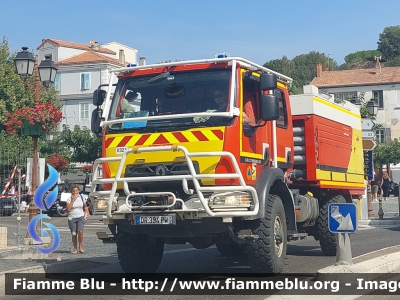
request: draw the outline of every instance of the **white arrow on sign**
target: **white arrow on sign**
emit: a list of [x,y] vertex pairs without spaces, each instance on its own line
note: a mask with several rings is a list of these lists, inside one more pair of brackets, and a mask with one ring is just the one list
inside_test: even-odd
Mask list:
[[371,130],[374,125],[373,121],[371,119],[367,118],[362,118],[362,130],[365,131]]
[[373,131],[362,131],[362,138],[365,139],[374,139],[375,137],[375,132]]

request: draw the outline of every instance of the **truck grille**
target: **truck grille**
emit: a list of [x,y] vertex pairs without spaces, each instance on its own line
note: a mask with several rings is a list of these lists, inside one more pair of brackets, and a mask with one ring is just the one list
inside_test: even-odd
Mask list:
[[[125,171],[125,177],[138,177],[157,176],[180,175],[186,175],[190,173],[188,166],[186,162],[182,162],[180,163],[171,163],[167,164],[161,163],[136,165],[127,165]],[[199,173],[198,163],[194,161],[193,164],[197,173]]]

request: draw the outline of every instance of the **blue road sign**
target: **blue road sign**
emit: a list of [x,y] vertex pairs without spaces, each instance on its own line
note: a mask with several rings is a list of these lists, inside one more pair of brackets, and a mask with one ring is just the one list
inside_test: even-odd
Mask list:
[[357,216],[356,205],[352,203],[330,203],[328,209],[328,223],[329,231],[333,233],[354,233],[357,229]]
[[373,151],[368,151],[368,156],[369,160],[368,165],[368,180],[373,180],[374,178],[374,174],[373,157]]

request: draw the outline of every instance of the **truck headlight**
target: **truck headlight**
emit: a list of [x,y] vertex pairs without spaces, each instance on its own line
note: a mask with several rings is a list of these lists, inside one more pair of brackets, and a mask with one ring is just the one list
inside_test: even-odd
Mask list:
[[219,207],[223,206],[224,207],[250,207],[250,206],[252,202],[252,196],[245,192],[233,192],[235,193],[229,192],[231,193],[223,193],[215,194],[211,196],[209,202],[211,207],[219,206]]

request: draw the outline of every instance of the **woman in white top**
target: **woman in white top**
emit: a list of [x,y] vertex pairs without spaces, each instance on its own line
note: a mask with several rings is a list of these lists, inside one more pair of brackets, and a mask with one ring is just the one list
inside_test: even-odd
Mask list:
[[11,184],[8,194],[14,196],[15,192],[15,188],[14,184]]
[[68,212],[68,221],[69,227],[71,231],[72,237],[72,241],[74,249],[72,254],[78,254],[78,243],[79,245],[79,253],[84,253],[83,244],[83,232],[85,221],[85,214],[89,217],[89,211],[87,206],[83,198],[79,193],[79,187],[76,185],[74,185],[71,190],[71,197],[67,199],[66,209]]

